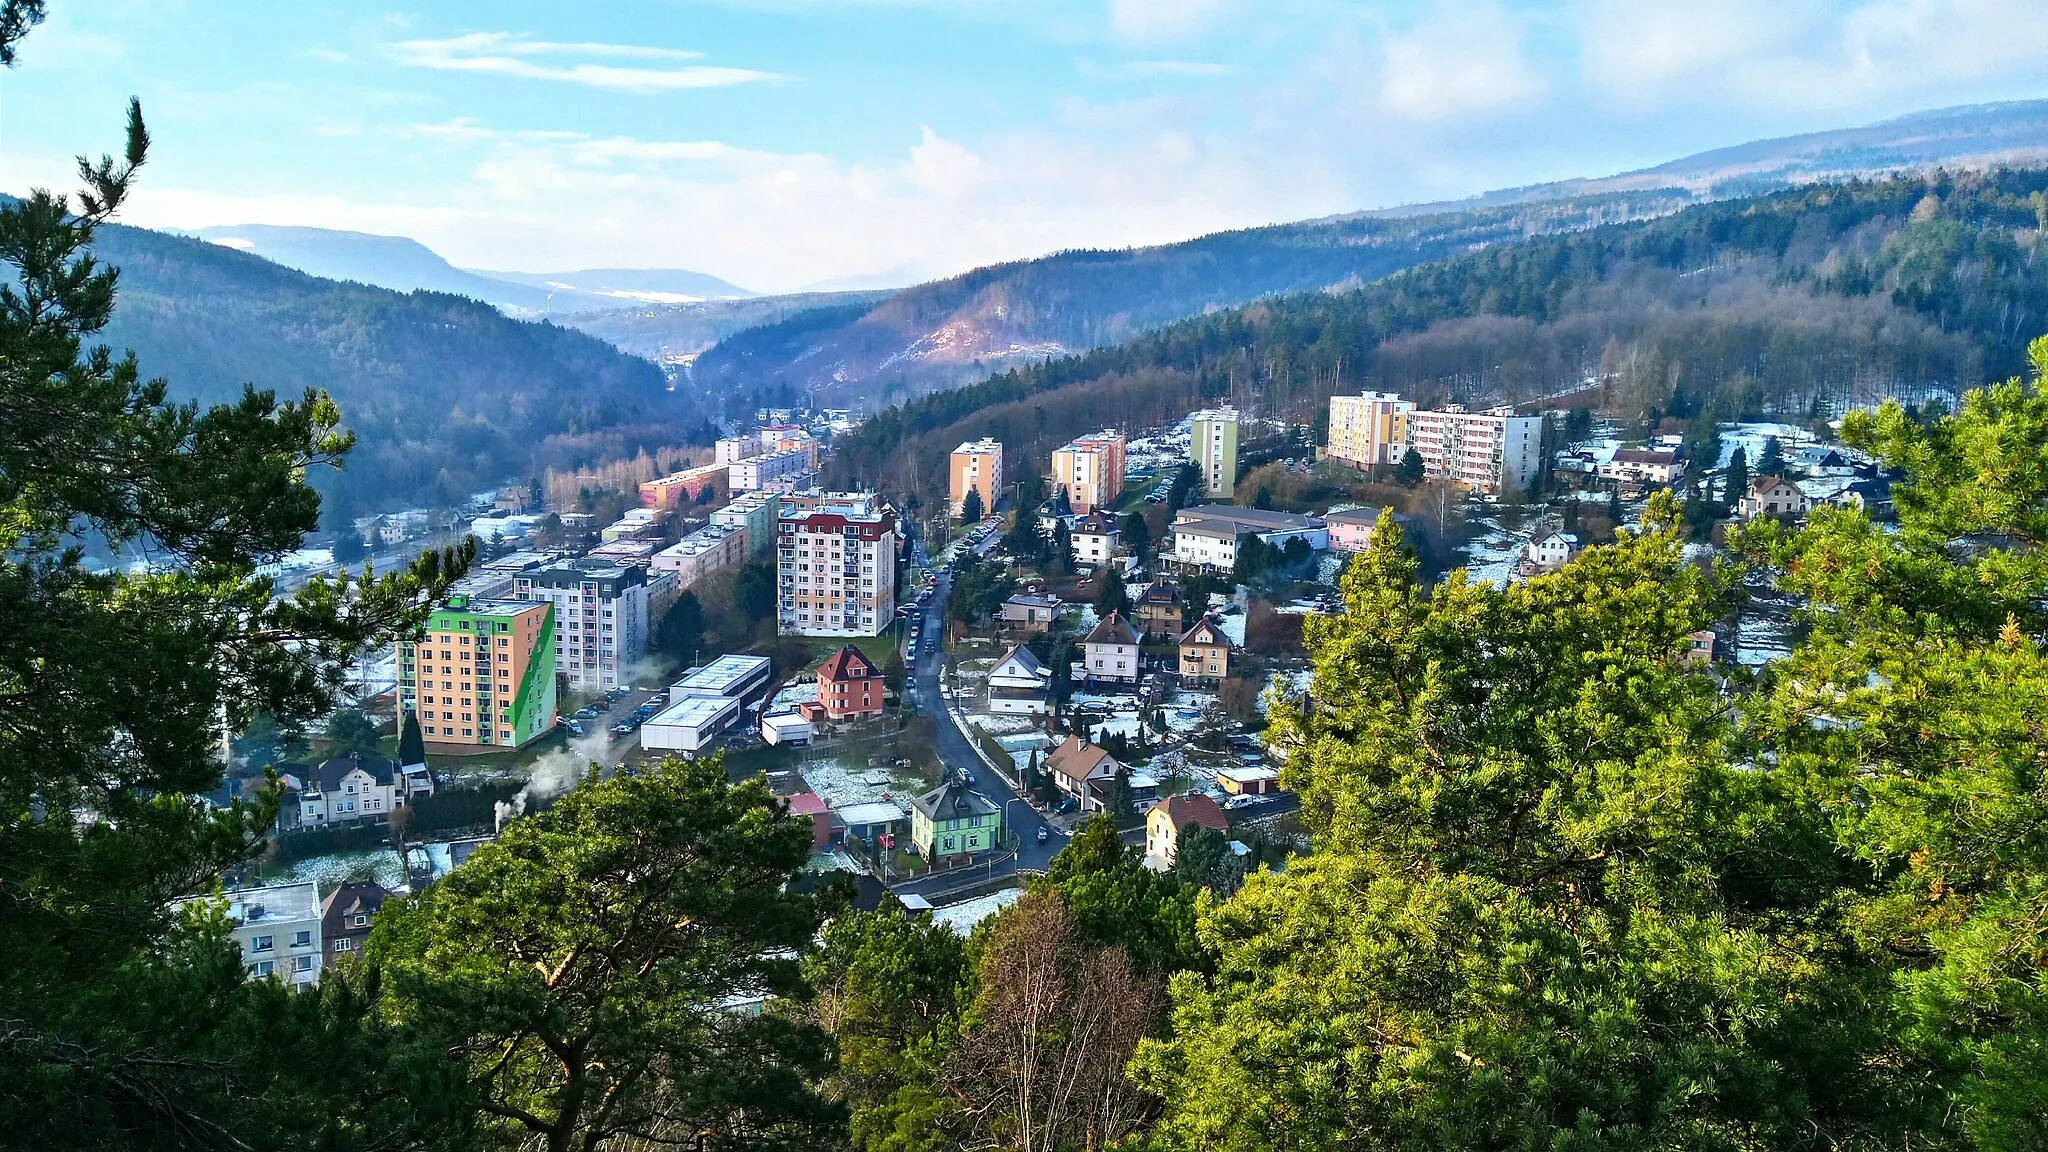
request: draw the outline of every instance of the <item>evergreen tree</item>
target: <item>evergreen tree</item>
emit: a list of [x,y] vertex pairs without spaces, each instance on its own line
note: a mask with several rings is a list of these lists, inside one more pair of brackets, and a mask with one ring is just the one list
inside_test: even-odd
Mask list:
[[1238,877],[1235,859],[1224,833],[1191,822],[1179,830],[1172,869],[1174,876],[1187,886],[1208,889],[1220,897],[1227,897],[1236,890]]
[[360,534],[351,526],[337,532],[332,548],[332,554],[336,563],[343,566],[350,566],[358,564],[365,559],[369,551]]
[[1607,505],[1607,511],[1610,521],[1618,528],[1624,523],[1625,512],[1618,489],[1610,490]]
[[378,974],[382,1013],[403,1021],[425,1051],[459,1060],[482,1111],[480,1122],[495,1141],[557,1149],[602,1147],[619,1140],[720,1145],[816,1146],[840,1132],[844,1113],[812,1088],[833,1065],[829,1039],[816,1029],[773,1014],[734,1012],[737,998],[795,994],[802,988],[796,957],[813,939],[822,919],[816,901],[792,887],[811,852],[810,820],[792,816],[759,778],[731,785],[719,755],[599,780],[594,772],[544,812],[509,822],[496,840],[415,898],[387,902],[376,920],[363,960]]
[[1732,506],[1746,494],[1750,484],[1750,477],[1745,449],[1739,445],[1733,451],[1724,474],[1722,490],[1722,503]]
[[655,629],[654,648],[669,657],[680,667],[690,667],[697,663],[702,652],[706,627],[706,617],[701,603],[693,590],[685,590],[667,608]]
[[1141,513],[1135,511],[1125,515],[1121,521],[1120,532],[1122,546],[1129,555],[1136,557],[1141,567],[1149,570],[1151,545],[1149,526]]
[[1273,499],[1270,490],[1262,484],[1255,492],[1252,503],[1252,508],[1260,510],[1271,510],[1273,506]]
[[1200,470],[1192,462],[1183,462],[1176,471],[1169,485],[1166,504],[1169,518],[1191,503],[1204,488]]
[[981,494],[979,489],[971,488],[963,499],[960,521],[963,525],[976,524],[984,517],[985,511]]
[[403,766],[425,765],[426,761],[426,752],[421,728],[416,713],[407,709],[402,720],[397,751],[398,763]]
[[329,746],[329,755],[345,756],[352,752],[364,755],[374,755],[379,749],[381,737],[376,725],[359,709],[347,708],[336,711],[329,717],[322,732]]
[[1109,794],[1108,812],[1110,819],[1118,829],[1130,828],[1138,825],[1139,819],[1132,796],[1129,780],[1129,769],[1120,767],[1112,778]]
[[[170,402],[167,382],[147,379],[137,361],[88,344],[106,328],[117,298],[116,272],[94,259],[95,233],[126,200],[149,144],[139,107],[131,102],[123,156],[79,165],[85,189],[73,199],[36,189],[0,210],[0,502],[0,894],[0,1129],[10,1147],[331,1147],[343,1140],[411,1146],[428,1135],[415,1125],[435,1094],[397,1101],[368,1082],[392,1060],[386,1031],[343,979],[295,996],[283,983],[249,978],[217,904],[170,911],[171,900],[212,890],[221,874],[256,855],[276,813],[276,794],[215,808],[199,799],[221,783],[220,732],[246,730],[259,712],[288,732],[331,710],[347,664],[415,628],[473,552],[453,549],[376,580],[317,579],[283,598],[258,565],[301,544],[320,525],[320,498],[306,479],[333,466],[353,446],[329,397],[314,391],[293,402],[250,387],[232,402],[208,408]],[[88,572],[68,535],[84,527],[119,546],[147,537],[160,563],[146,575]],[[0,4],[0,65],[43,14],[39,2]],[[464,1125],[450,1120],[441,1134],[457,1139]]]
[[1065,519],[1056,522],[1051,542],[1051,558],[1049,570],[1064,574],[1073,572],[1076,567],[1072,544],[1071,533]]
[[1098,616],[1104,618],[1114,612],[1128,612],[1130,607],[1128,592],[1121,576],[1112,570],[1106,568],[1097,576],[1098,588],[1094,603]]
[[1403,455],[1396,468],[1396,482],[1405,487],[1414,488],[1424,479],[1426,467],[1424,459],[1416,449],[1410,447]]
[[1782,448],[1776,437],[1766,437],[1757,467],[1757,476],[1782,476],[1785,464]]

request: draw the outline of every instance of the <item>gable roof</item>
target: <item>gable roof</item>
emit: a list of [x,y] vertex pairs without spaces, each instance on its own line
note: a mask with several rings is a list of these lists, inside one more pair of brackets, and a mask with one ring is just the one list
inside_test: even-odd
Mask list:
[[1178,642],[1181,645],[1201,645],[1231,647],[1231,643],[1210,618],[1205,616],[1199,620],[1181,636]]
[[1364,506],[1355,508],[1336,510],[1328,512],[1322,517],[1327,524],[1344,524],[1363,525],[1369,527],[1375,526],[1383,511],[1381,507]]
[[1045,762],[1047,770],[1077,782],[1085,781],[1099,772],[1106,761],[1113,770],[1121,765],[1099,745],[1082,743],[1078,735],[1070,733],[1064,742],[1049,754]]
[[1108,617],[1101,619],[1083,640],[1084,644],[1111,644],[1134,645],[1138,643],[1138,637],[1135,631],[1124,619],[1120,611],[1113,611]]
[[1042,680],[1049,679],[1049,671],[1028,647],[1021,645],[1014,645],[998,662],[991,670],[990,678],[1005,674],[1006,667],[1013,667],[1014,674],[1028,675]]
[[1750,493],[1754,495],[1766,495],[1781,484],[1796,487],[1784,478],[1776,475],[1763,475],[1753,480],[1750,487]]
[[912,800],[912,807],[936,823],[962,819],[972,816],[993,814],[1000,811],[994,803],[970,791],[967,786],[955,780],[944,783],[927,793]]
[[1616,451],[1613,457],[1614,463],[1630,463],[1654,465],[1675,465],[1677,458],[1674,452],[1646,449],[1624,448]]
[[820,665],[818,672],[819,679],[838,681],[877,678],[883,675],[870,659],[856,647],[849,645],[841,648]]
[[366,931],[366,928],[350,928],[347,918],[361,912],[374,917],[384,901],[393,894],[374,880],[341,884],[323,900],[320,907],[324,936],[333,936]]
[[305,776],[308,790],[317,790],[324,793],[339,788],[344,777],[356,769],[360,769],[381,785],[394,783],[395,762],[378,756],[362,756],[358,753],[352,753],[347,757],[332,758],[322,762]]
[[1171,795],[1156,803],[1147,813],[1148,821],[1153,812],[1160,812],[1168,818],[1176,834],[1189,824],[1222,832],[1228,830],[1228,821],[1221,807],[1210,797],[1197,793]]
[[1095,509],[1076,523],[1071,530],[1075,534],[1108,535],[1117,534],[1118,530],[1114,520],[1099,509]]
[[1147,585],[1140,597],[1140,606],[1164,606],[1177,607],[1182,601],[1182,595],[1178,586],[1171,582],[1162,578],[1153,581]]

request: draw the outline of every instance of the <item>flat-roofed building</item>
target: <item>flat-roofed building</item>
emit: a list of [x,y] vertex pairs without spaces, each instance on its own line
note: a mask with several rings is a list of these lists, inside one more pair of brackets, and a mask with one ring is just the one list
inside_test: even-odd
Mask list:
[[674,573],[677,591],[690,587],[715,572],[744,562],[750,555],[748,528],[714,523],[695,531],[673,545],[653,555],[651,565],[655,570]]
[[734,462],[728,467],[728,485],[733,492],[747,492],[761,490],[790,491],[806,486],[814,467],[814,449],[792,448]]
[[1236,483],[1239,415],[1235,409],[1227,406],[1201,410],[1191,415],[1190,458],[1202,475],[1205,497],[1211,499],[1229,499],[1234,492]]
[[878,635],[894,622],[896,538],[894,513],[871,494],[840,494],[792,502],[814,506],[786,507],[777,517],[778,627],[782,634],[837,636]]
[[679,752],[690,758],[713,749],[719,737],[738,723],[744,713],[743,704],[738,698],[722,696],[690,696],[676,701],[643,724],[639,731],[642,747],[650,751]]
[[1440,411],[1415,411],[1408,415],[1409,444],[1422,457],[1426,476],[1448,480],[1482,492],[1498,492],[1510,488],[1526,491],[1538,476],[1541,454],[1541,416],[1517,416],[1510,407],[1498,407],[1479,414],[1454,405]]
[[1327,453],[1331,457],[1358,467],[1399,463],[1407,444],[1407,418],[1416,406],[1392,393],[1366,392],[1355,396],[1340,395],[1331,397]]
[[322,914],[317,883],[306,882],[230,890],[221,897],[191,896],[174,902],[172,908],[224,899],[227,903],[226,918],[246,972],[253,977],[276,979],[295,985],[309,985],[320,979],[324,951]]
[[690,671],[671,687],[671,700],[697,695],[730,697],[743,700],[767,689],[772,677],[772,662],[770,657],[740,654],[726,654]]
[[713,525],[744,528],[747,532],[746,551],[749,559],[771,554],[774,546],[780,494],[772,491],[755,491],[738,496],[729,504],[711,514],[710,521]]
[[1256,536],[1269,545],[1282,548],[1293,539],[1303,539],[1313,551],[1322,551],[1330,547],[1330,536],[1324,521],[1299,514],[1222,505],[1201,505],[1182,509],[1171,526],[1174,539],[1174,561],[1183,567],[1227,571],[1235,567],[1239,540],[1247,535]]
[[968,491],[980,492],[983,514],[994,511],[1003,475],[1003,445],[991,437],[975,441],[965,442],[951,452],[949,486],[951,515],[956,518],[962,515]]
[[1052,458],[1052,484],[1066,490],[1070,506],[1075,513],[1083,514],[1114,503],[1122,491],[1126,470],[1126,439],[1121,433],[1111,430],[1080,437],[1054,451]]
[[710,464],[692,468],[658,479],[642,483],[639,488],[640,502],[644,507],[674,510],[681,505],[698,502],[706,486],[714,488],[726,478],[728,469],[726,464]]
[[765,450],[760,437],[755,435],[718,439],[715,444],[715,464],[727,465],[762,454]]
[[471,599],[457,594],[430,614],[422,639],[398,644],[398,703],[401,715],[415,713],[428,749],[457,752],[524,745],[550,732],[556,721],[557,616],[554,604],[520,599]]
[[557,608],[554,642],[558,666],[573,688],[603,690],[631,683],[634,670],[645,655],[649,630],[647,568],[640,564],[625,564],[593,556],[516,575],[514,595],[520,599],[550,602]]

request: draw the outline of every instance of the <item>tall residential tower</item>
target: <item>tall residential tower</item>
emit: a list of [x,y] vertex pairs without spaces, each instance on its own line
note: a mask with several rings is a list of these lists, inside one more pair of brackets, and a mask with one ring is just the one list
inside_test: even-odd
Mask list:
[[1228,405],[1199,411],[1191,416],[1190,458],[1202,474],[1204,499],[1228,499],[1234,494],[1237,477],[1238,412]]

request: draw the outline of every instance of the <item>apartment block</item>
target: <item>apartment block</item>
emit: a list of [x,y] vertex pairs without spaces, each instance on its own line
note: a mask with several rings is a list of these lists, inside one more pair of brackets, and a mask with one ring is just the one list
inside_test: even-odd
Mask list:
[[990,437],[975,441],[964,442],[951,453],[949,490],[951,515],[956,519],[962,514],[968,491],[979,491],[984,512],[994,510],[1003,475],[1003,445]]
[[744,562],[749,555],[748,528],[714,523],[696,531],[652,556],[651,567],[658,572],[675,573],[674,587],[677,592],[691,587],[712,573]]
[[634,669],[644,657],[649,633],[647,569],[637,564],[623,565],[604,559],[589,557],[517,575],[513,594],[523,600],[548,602],[556,608],[554,651],[557,667],[572,688],[598,691],[632,683]]
[[[551,604],[515,599],[474,599],[457,595],[431,614],[421,641],[399,643],[399,711],[416,713],[429,749],[456,752],[525,745],[550,731],[556,720],[556,611]],[[529,578],[524,572],[514,582]]]
[[1195,412],[1191,417],[1190,458],[1202,475],[1206,499],[1228,499],[1234,494],[1237,477],[1238,413],[1234,408],[1224,406]]
[[780,512],[777,537],[779,598],[778,629],[785,634],[837,636],[878,635],[893,622],[896,550],[895,514],[870,494],[850,496],[841,494]]
[[1407,448],[1409,415],[1415,411],[1415,405],[1391,393],[1366,392],[1357,396],[1335,396],[1331,397],[1327,455],[1358,467],[1399,464]]
[[760,438],[756,435],[717,439],[715,446],[715,464],[728,465],[762,454],[765,450]]
[[[225,894],[228,920],[244,966],[250,976],[283,980],[295,986],[310,985],[318,980],[322,971],[323,945],[321,904],[316,883],[307,882],[230,890]],[[173,902],[173,908],[217,898],[210,896],[192,896]]]
[[728,468],[728,487],[736,493],[763,490],[789,491],[802,486],[815,467],[814,449],[792,448],[735,462]]
[[696,467],[640,484],[640,503],[647,508],[671,510],[683,504],[696,502],[706,487],[714,487],[727,475],[727,465],[721,463]]
[[1065,490],[1074,513],[1084,514],[1113,503],[1122,491],[1125,475],[1126,439],[1120,432],[1106,431],[1081,437],[1056,450],[1052,457],[1052,484]]
[[774,492],[752,492],[737,497],[727,506],[713,513],[710,518],[711,525],[742,528],[747,532],[746,547],[748,559],[768,555],[773,550],[781,495]]
[[1459,483],[1479,491],[1497,492],[1507,488],[1526,489],[1535,481],[1540,467],[1542,419],[1536,416],[1516,416],[1510,407],[1500,407],[1476,414],[1454,405],[1440,411],[1415,411],[1408,414],[1409,443],[1423,459],[1426,475]]

